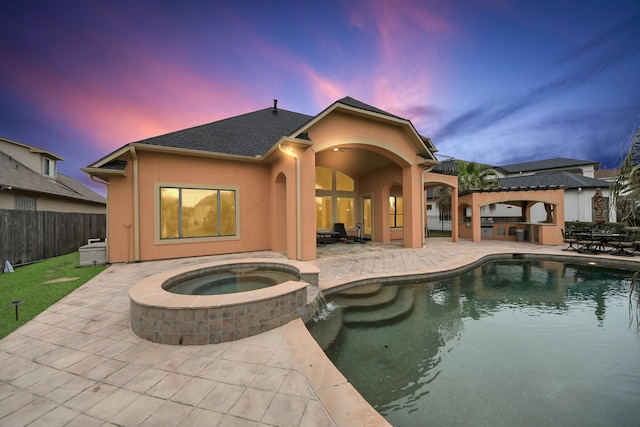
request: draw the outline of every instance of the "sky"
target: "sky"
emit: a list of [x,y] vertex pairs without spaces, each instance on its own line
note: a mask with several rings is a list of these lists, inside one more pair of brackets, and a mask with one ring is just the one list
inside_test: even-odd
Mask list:
[[599,161],[604,169],[618,166],[640,121],[640,2],[636,0],[414,0],[232,1],[14,0],[0,2],[0,136],[48,150],[64,158],[57,169],[104,194],[105,188],[93,183],[80,169],[130,142],[270,107],[277,98],[279,108],[314,116],[341,97],[349,96],[410,120],[421,134],[430,137],[441,155],[495,166],[558,157]]

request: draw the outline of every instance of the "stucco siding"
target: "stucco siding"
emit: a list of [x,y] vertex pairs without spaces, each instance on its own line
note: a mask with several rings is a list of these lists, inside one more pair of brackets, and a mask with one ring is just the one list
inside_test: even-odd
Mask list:
[[[139,260],[163,259],[270,249],[271,220],[270,189],[270,170],[268,166],[256,164],[196,157],[137,152],[138,193],[136,198],[134,192],[135,167],[132,158],[127,162],[126,177],[115,177],[110,180],[108,221],[109,231],[109,262],[136,261],[136,240],[138,244]],[[182,239],[178,241],[159,241],[157,232],[160,222],[158,207],[158,184],[181,187],[228,187],[237,188],[237,208],[239,212],[236,237],[221,239]],[[138,206],[138,222],[134,217],[136,199]]]
[[416,162],[416,150],[410,142],[408,135],[401,127],[379,122],[370,119],[363,119],[341,113],[334,113],[315,125],[309,130],[309,134],[314,143],[313,149],[317,152],[334,145],[353,146],[359,146],[381,154],[402,166]]

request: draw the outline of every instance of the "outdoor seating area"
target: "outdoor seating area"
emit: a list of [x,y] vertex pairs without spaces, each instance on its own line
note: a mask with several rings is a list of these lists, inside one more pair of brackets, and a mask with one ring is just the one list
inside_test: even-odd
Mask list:
[[567,251],[573,250],[580,253],[596,254],[607,253],[612,255],[633,256],[636,248],[636,240],[637,230],[625,229],[620,230],[579,228],[579,229],[563,231],[563,242],[569,246],[562,250]]
[[344,223],[334,223],[333,230],[331,231],[316,231],[317,237],[316,246],[326,246],[326,244],[341,242],[348,243],[363,243],[367,242],[361,237],[361,224],[356,224],[357,230],[357,235],[349,235],[346,230]]

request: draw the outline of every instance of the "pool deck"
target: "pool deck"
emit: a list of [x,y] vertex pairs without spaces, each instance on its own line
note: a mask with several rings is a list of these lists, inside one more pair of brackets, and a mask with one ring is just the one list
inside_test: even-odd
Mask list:
[[[130,331],[128,289],[145,277],[173,269],[198,265],[205,262],[243,258],[284,258],[273,252],[255,252],[248,254],[239,254],[113,265],[0,342],[0,426],[189,426],[198,424],[212,426],[322,426],[389,425],[360,396],[324,355],[299,319],[265,333],[233,342],[198,346],[172,346],[152,343],[139,338]],[[401,249],[397,245],[355,244],[336,244],[318,249],[318,259],[309,262],[320,269],[320,288],[327,290],[357,279],[408,273],[423,273],[449,270],[469,264],[491,254],[523,253],[586,256],[561,250],[564,246],[543,246],[520,242],[485,241],[477,243],[438,238],[429,239],[424,249]],[[604,258],[640,265],[640,257],[617,257],[602,254],[592,257],[596,260]]]

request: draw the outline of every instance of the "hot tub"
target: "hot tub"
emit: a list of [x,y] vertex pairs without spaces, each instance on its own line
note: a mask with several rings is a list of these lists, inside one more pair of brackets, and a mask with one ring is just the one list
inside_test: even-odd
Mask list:
[[[130,301],[130,319],[132,331],[141,338],[158,343],[176,345],[212,344],[236,340],[261,333],[283,325],[297,318],[307,321],[315,312],[317,301],[321,296],[318,287],[319,270],[314,266],[305,263],[289,260],[241,259],[207,264],[195,268],[191,267],[174,270],[147,277],[132,287],[129,293]],[[290,280],[264,288],[242,292],[214,295],[188,295],[171,293],[164,288],[171,284],[219,271],[233,269],[252,269],[257,268],[275,269],[295,272],[299,280]]]

